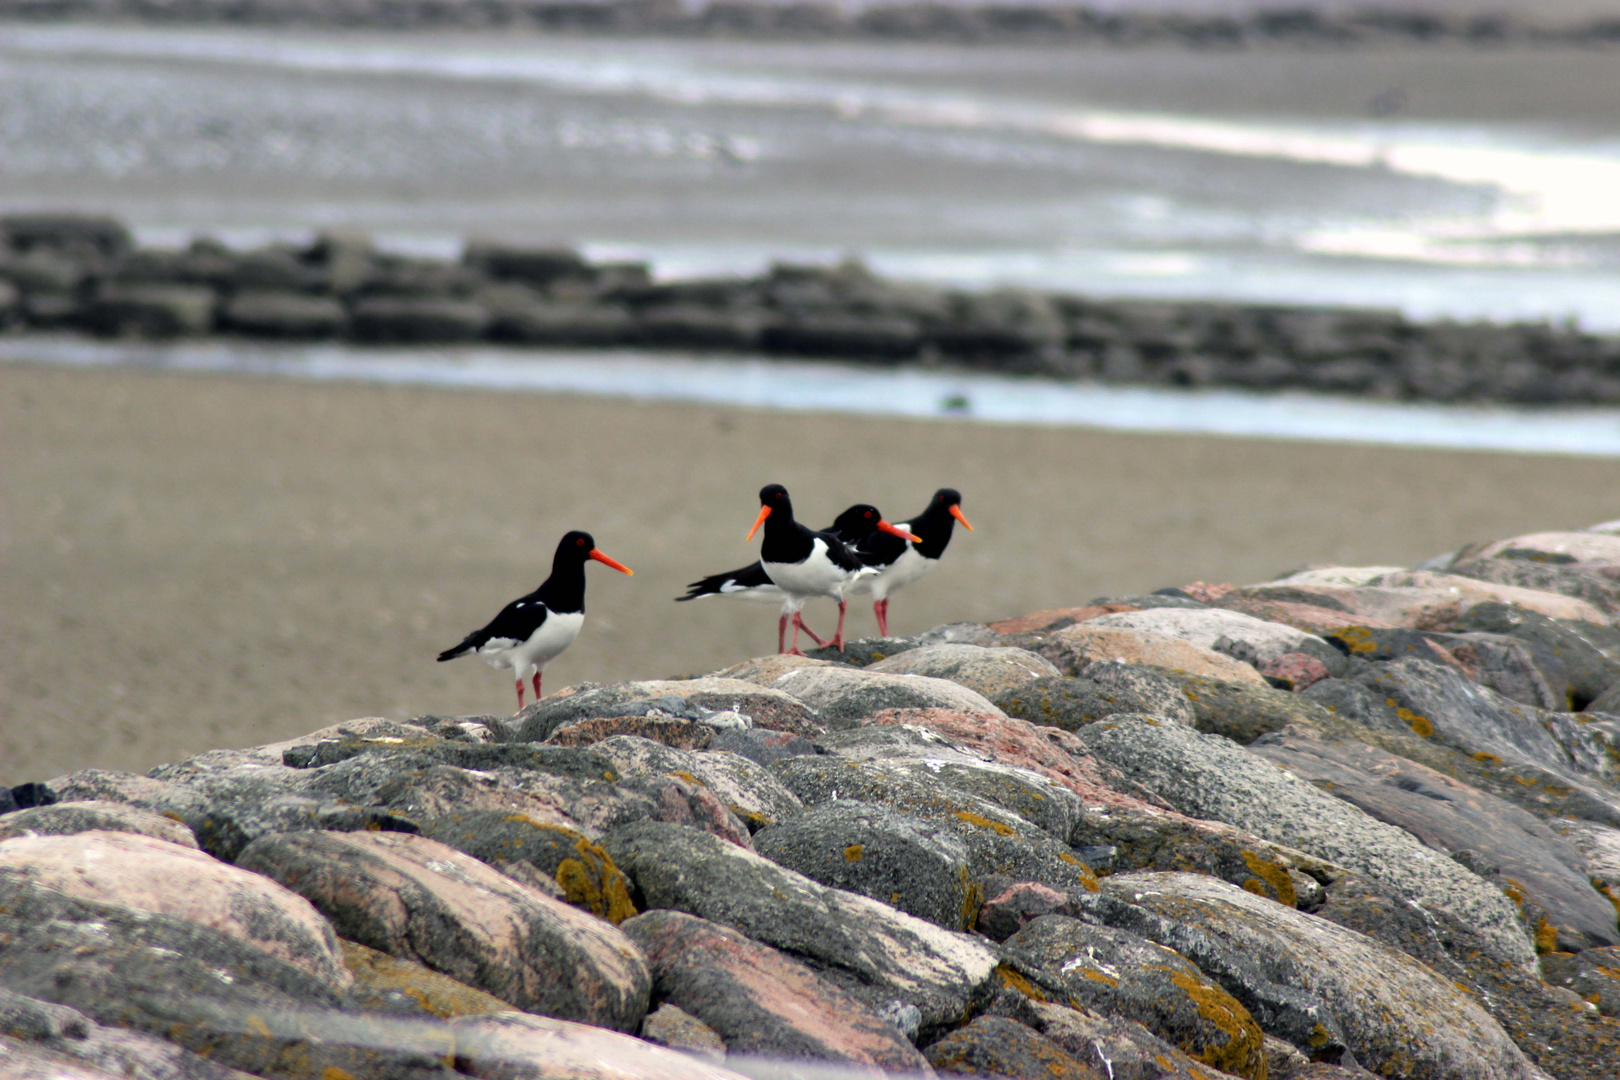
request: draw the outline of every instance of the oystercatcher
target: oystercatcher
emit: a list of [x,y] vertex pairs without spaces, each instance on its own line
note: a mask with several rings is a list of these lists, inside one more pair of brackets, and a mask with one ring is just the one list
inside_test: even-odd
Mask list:
[[534,591],[508,604],[488,625],[468,635],[460,644],[439,654],[439,663],[475,652],[496,669],[511,667],[515,675],[519,710],[523,709],[525,678],[531,674],[536,701],[541,699],[542,673],[547,664],[568,648],[578,636],[584,620],[585,564],[588,560],[599,561],[629,576],[633,571],[597,549],[590,534],[578,530],[566,533],[557,547],[550,576]]
[[[828,596],[839,604],[839,622],[831,644],[842,649],[846,604],[842,595],[850,583],[858,577],[872,572],[840,538],[826,532],[815,532],[795,521],[788,491],[777,483],[760,489],[761,510],[747,535],[749,541],[762,524],[765,528],[760,563],[765,573],[785,596],[779,623],[779,652],[802,655],[797,646],[798,632],[805,627],[799,613],[806,601],[817,596]],[[898,532],[872,508],[876,529]],[[791,617],[794,625],[793,647],[784,648],[787,624]]]
[[[675,599],[681,602],[713,596],[721,596],[763,603],[781,604],[786,595],[771,579],[760,562],[756,561],[748,566],[710,576],[690,584],[686,595]],[[877,508],[868,504],[855,504],[841,513],[832,525],[821,531],[837,537],[848,547],[857,548],[871,535],[878,530],[883,519]],[[825,641],[800,619],[800,628],[819,645],[826,645]]]
[[960,521],[970,532],[974,529],[960,509],[961,495],[955,489],[941,488],[936,492],[924,512],[909,521],[896,523],[894,530],[914,533],[914,540],[895,539],[878,532],[871,533],[857,553],[865,565],[878,571],[874,576],[865,577],[855,582],[855,591],[870,591],[874,598],[874,611],[881,636],[887,636],[888,597],[900,588],[921,578],[936,565],[951,540],[955,522]]

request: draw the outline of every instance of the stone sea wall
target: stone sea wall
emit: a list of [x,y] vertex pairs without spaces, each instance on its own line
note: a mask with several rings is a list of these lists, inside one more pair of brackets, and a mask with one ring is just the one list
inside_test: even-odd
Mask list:
[[1160,45],[1227,50],[1254,47],[1334,48],[1439,45],[1488,48],[1515,45],[1610,47],[1620,45],[1620,16],[1569,19],[1546,14],[1416,12],[1372,3],[1322,11],[1280,3],[1237,14],[1189,11],[1117,11],[1070,3],[950,2],[841,3],[830,0],[405,0],[0,0],[0,18],[42,20],[119,18],[162,23],[212,23],[395,28],[458,27],[525,27],[554,32],[821,39],[854,38],[902,40],[1078,42],[1110,47]]
[[591,263],[572,250],[471,242],[458,262],[379,252],[365,236],[332,233],[307,246],[281,245],[240,252],[205,238],[180,251],[135,247],[125,226],[111,219],[43,214],[0,216],[0,327],[15,332],[74,331],[114,338],[174,338],[218,334],[265,340],[341,340],[362,344],[502,343],[520,347],[628,347],[731,351],[862,363],[950,365],[988,371],[1136,384],[1309,390],[1387,399],[1577,405],[1620,403],[1620,339],[1547,324],[1418,323],[1392,311],[1204,302],[1113,301],[1016,289],[978,293],[884,280],[854,261],[833,267],[778,265],[760,277],[654,281],[644,263]]
[[270,746],[214,750],[137,775],[94,768],[0,790],[0,1077],[10,1078],[650,1078],[992,1076],[1022,1080],[1366,1080],[1613,1080],[1620,1051],[1620,533],[1620,523],[1472,545],[1414,567],[1324,567],[1249,586],[1199,582],[1088,602],[1053,591],[1053,609],[795,657],[762,657],[690,679],[573,685],[514,715],[358,719]]

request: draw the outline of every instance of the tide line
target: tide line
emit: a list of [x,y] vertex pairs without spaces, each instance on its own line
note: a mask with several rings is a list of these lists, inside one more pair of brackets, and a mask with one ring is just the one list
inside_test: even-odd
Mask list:
[[475,346],[447,348],[359,348],[337,345],[278,347],[222,342],[188,344],[108,343],[53,337],[0,339],[0,364],[139,369],[495,391],[572,394],[624,399],[986,423],[1373,444],[1445,449],[1620,457],[1620,408],[1544,409],[1366,401],[1311,394],[1114,386],[917,368],[885,368],[687,353],[561,350],[538,352]]

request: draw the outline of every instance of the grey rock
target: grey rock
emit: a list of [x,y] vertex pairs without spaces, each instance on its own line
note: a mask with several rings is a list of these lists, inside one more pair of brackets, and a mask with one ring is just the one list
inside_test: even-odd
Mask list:
[[502,737],[521,742],[540,742],[564,724],[601,717],[650,714],[654,710],[700,722],[715,711],[731,711],[749,717],[753,726],[815,737],[825,731],[816,712],[789,694],[740,680],[708,677],[700,679],[617,683],[602,685],[587,684],[549,697],[519,714],[513,731]]
[[521,305],[507,304],[494,310],[489,333],[493,340],[522,344],[560,346],[608,346],[628,344],[636,340],[638,329],[630,311],[621,305],[593,303],[537,303]]
[[813,741],[792,733],[752,727],[725,730],[716,734],[710,745],[710,749],[738,754],[761,765],[768,766],[785,757],[812,755],[824,752]]
[[1483,632],[1513,636],[1526,644],[1537,664],[1551,681],[1554,666],[1563,668],[1564,683],[1554,688],[1569,698],[1562,708],[1581,711],[1610,688],[1620,683],[1620,664],[1606,656],[1597,637],[1601,629],[1591,624],[1558,621],[1518,607],[1495,602],[1478,604],[1466,611],[1452,629],[1461,632]]
[[1288,909],[1206,876],[1172,873],[1132,873],[1106,879],[1105,894],[1206,932],[1247,953],[1273,981],[1319,996],[1341,1026],[1356,1061],[1377,1072],[1398,1072],[1416,1078],[1471,1080],[1538,1077],[1538,1072],[1502,1030],[1471,996],[1406,955],[1320,919]]
[[825,886],[866,896],[949,930],[972,930],[968,917],[977,908],[981,895],[969,873],[969,851],[963,842],[916,818],[877,804],[837,800],[812,808],[787,821],[762,830],[754,839],[756,852]]
[[[1217,734],[1246,745],[1263,735],[1297,724],[1314,729],[1331,720],[1330,714],[1308,693],[1297,694],[1264,685],[1237,682],[1173,671],[1163,671],[1163,679],[1178,686],[1193,708],[1196,730],[1209,734]],[[1314,689],[1334,680],[1324,680],[1309,689]]]
[[676,911],[658,910],[628,921],[623,929],[648,958],[656,997],[692,1014],[720,1035],[729,1053],[854,1063],[898,1071],[921,1068],[924,1060],[904,1035],[871,1007],[822,978],[801,963],[730,928]]
[[1280,623],[1271,622],[1238,612],[1219,608],[1183,609],[1160,607],[1155,609],[1105,614],[1089,621],[1093,626],[1126,628],[1158,633],[1220,652],[1257,666],[1290,652],[1303,652],[1325,660],[1337,660],[1333,648],[1323,639]]
[[1001,712],[981,694],[949,681],[917,675],[891,675],[838,667],[795,668],[772,680],[772,687],[789,694],[816,710],[823,722],[833,729],[854,727],[875,713],[888,709],[912,709],[943,708],[1001,716]]
[[861,762],[824,758],[792,758],[779,763],[775,768],[786,786],[811,807],[841,799],[880,804],[924,820],[954,836],[968,848],[970,872],[978,882],[996,874],[1013,880],[1034,881],[1062,890],[1095,888],[1095,878],[1066,844],[1015,813],[971,793],[953,788],[939,778],[881,761]]
[[[30,1048],[52,1052],[110,1075],[136,1080],[242,1080],[244,1075],[161,1039],[116,1027],[103,1027],[72,1008],[30,998],[0,987],[0,1031],[26,1043]],[[7,1061],[6,1076],[14,1076],[15,1061],[8,1055],[0,1055]]]
[[985,752],[960,743],[923,724],[895,723],[831,733],[820,741],[820,746],[832,755],[854,761],[879,762],[898,768],[924,785],[937,784],[993,803],[1042,828],[1059,842],[1067,844],[1075,824],[1085,810],[1083,801],[1074,791],[1032,769],[1002,763]]
[[1141,718],[1117,717],[1084,729],[1078,738],[1096,755],[1110,761],[1191,817],[1218,820],[1375,877],[1409,897],[1453,913],[1477,929],[1496,957],[1524,968],[1534,963],[1534,953],[1511,901],[1462,867],[1424,846],[1409,833],[1377,821],[1225,739],[1191,733],[1182,728]]
[[427,344],[475,341],[484,335],[490,321],[489,312],[480,305],[466,301],[428,297],[392,297],[380,296],[357,301],[349,311],[349,334],[355,341],[378,344]]
[[1608,615],[1620,614],[1620,583],[1598,572],[1592,572],[1578,565],[1565,565],[1510,558],[1473,558],[1460,561],[1448,569],[1450,574],[1498,584],[1514,586],[1559,594],[1586,601]]
[[1006,941],[1007,946],[1030,958],[1061,983],[1072,1001],[1106,1014],[1137,1021],[1184,1052],[1227,1073],[1249,1077],[1264,1076],[1263,1032],[1244,1006],[1207,978],[1195,964],[1172,950],[1125,930],[1095,925],[1054,913],[1033,920]]
[[182,846],[197,847],[197,842],[191,830],[178,818],[120,803],[105,801],[79,801],[39,806],[15,811],[0,816],[0,840],[23,835],[64,835],[92,831],[107,831],[136,833]]
[[685,751],[629,736],[616,736],[593,745],[593,749],[606,758],[617,773],[627,777],[655,777],[671,774],[692,780],[713,792],[720,801],[754,830],[794,815],[802,809],[802,802],[778,780],[771,770],[739,755],[721,751]]
[[126,225],[111,216],[50,212],[19,212],[0,216],[0,233],[13,248],[23,253],[39,249],[73,251],[89,251],[106,256],[118,256],[133,246],[133,237]]
[[1620,948],[1601,947],[1581,951],[1574,955],[1555,954],[1542,958],[1541,965],[1544,978],[1548,984],[1572,991],[1583,999],[1593,1004],[1606,1016],[1620,1016]]
[[935,627],[915,637],[919,645],[958,643],[992,646],[1004,644],[997,633],[984,624],[971,622],[957,622]]
[[857,667],[866,667],[904,652],[921,646],[921,639],[914,637],[869,637],[846,640],[842,649],[835,649],[829,646],[809,651],[807,655],[813,658],[848,664]]
[[1589,885],[1580,853],[1530,813],[1436,771],[1378,749],[1354,744],[1329,744],[1291,736],[1271,735],[1249,749],[1380,821],[1405,829],[1433,849],[1447,855],[1468,851],[1484,857],[1496,868],[1494,873],[1475,872],[1532,900],[1547,912],[1561,948],[1576,951],[1596,945],[1620,944],[1613,906]]
[[1051,1040],[1021,1023],[1001,1016],[983,1015],[926,1047],[928,1063],[940,1073],[998,1077],[1010,1080],[1088,1080],[1094,1073]]
[[685,1011],[665,1001],[644,1018],[639,1037],[647,1042],[677,1050],[695,1057],[717,1062],[723,1061],[726,1053],[725,1043],[715,1030]]
[[297,293],[257,290],[236,294],[220,310],[221,329],[254,336],[293,339],[317,339],[333,337],[343,333],[347,317],[344,308],[334,299]]
[[924,1030],[955,1023],[992,994],[998,955],[978,938],[946,931],[863,896],[827,888],[754,854],[697,831],[648,821],[610,833],[604,846],[636,885],[638,903],[644,910],[669,908],[729,926],[800,961],[874,1008],[882,1009],[897,999],[920,1009]]
[[1033,680],[996,695],[992,701],[1009,716],[1071,731],[1115,713],[1134,713],[1151,715],[1192,727],[1195,722],[1195,710],[1178,684],[1160,669],[1142,665],[1105,662],[1090,665],[1077,677],[1047,677]]
[[[1203,1063],[1190,1057],[1137,1022],[1084,1009],[1077,1009],[1049,1003],[1028,1002],[1028,1019],[1020,1020],[1099,1074],[1117,1080],[1196,1080],[1209,1075]],[[1269,1071],[1272,1080],[1284,1080]]]
[[212,328],[216,298],[212,290],[205,287],[173,285],[111,286],[100,291],[84,310],[82,318],[87,328],[102,336],[129,336],[158,338],[205,334]]

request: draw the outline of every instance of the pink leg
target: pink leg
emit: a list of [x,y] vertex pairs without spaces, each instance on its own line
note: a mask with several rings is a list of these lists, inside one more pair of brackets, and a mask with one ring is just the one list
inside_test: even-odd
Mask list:
[[795,614],[794,618],[796,627],[802,630],[814,640],[818,646],[825,646],[828,642],[818,635],[804,622],[799,614]]
[[542,677],[540,672],[536,671],[533,676],[533,685],[536,703],[540,702],[542,695],[541,687],[542,685]]
[[880,636],[888,637],[887,620],[888,601],[885,597],[885,599],[874,602],[874,612],[878,625]]
[[798,648],[797,641],[802,622],[795,612],[793,633],[791,645],[787,652],[788,655],[794,655],[801,656],[806,655]]
[[516,687],[518,703],[518,710],[521,711],[524,705],[524,694],[525,688],[523,680],[520,678],[516,680]]
[[842,651],[844,642],[843,635],[843,630],[847,607],[847,602],[841,599],[838,604],[839,614],[837,628],[831,644]]
[[789,617],[785,612],[779,619],[779,631],[778,652],[781,654],[786,652],[785,635]]

